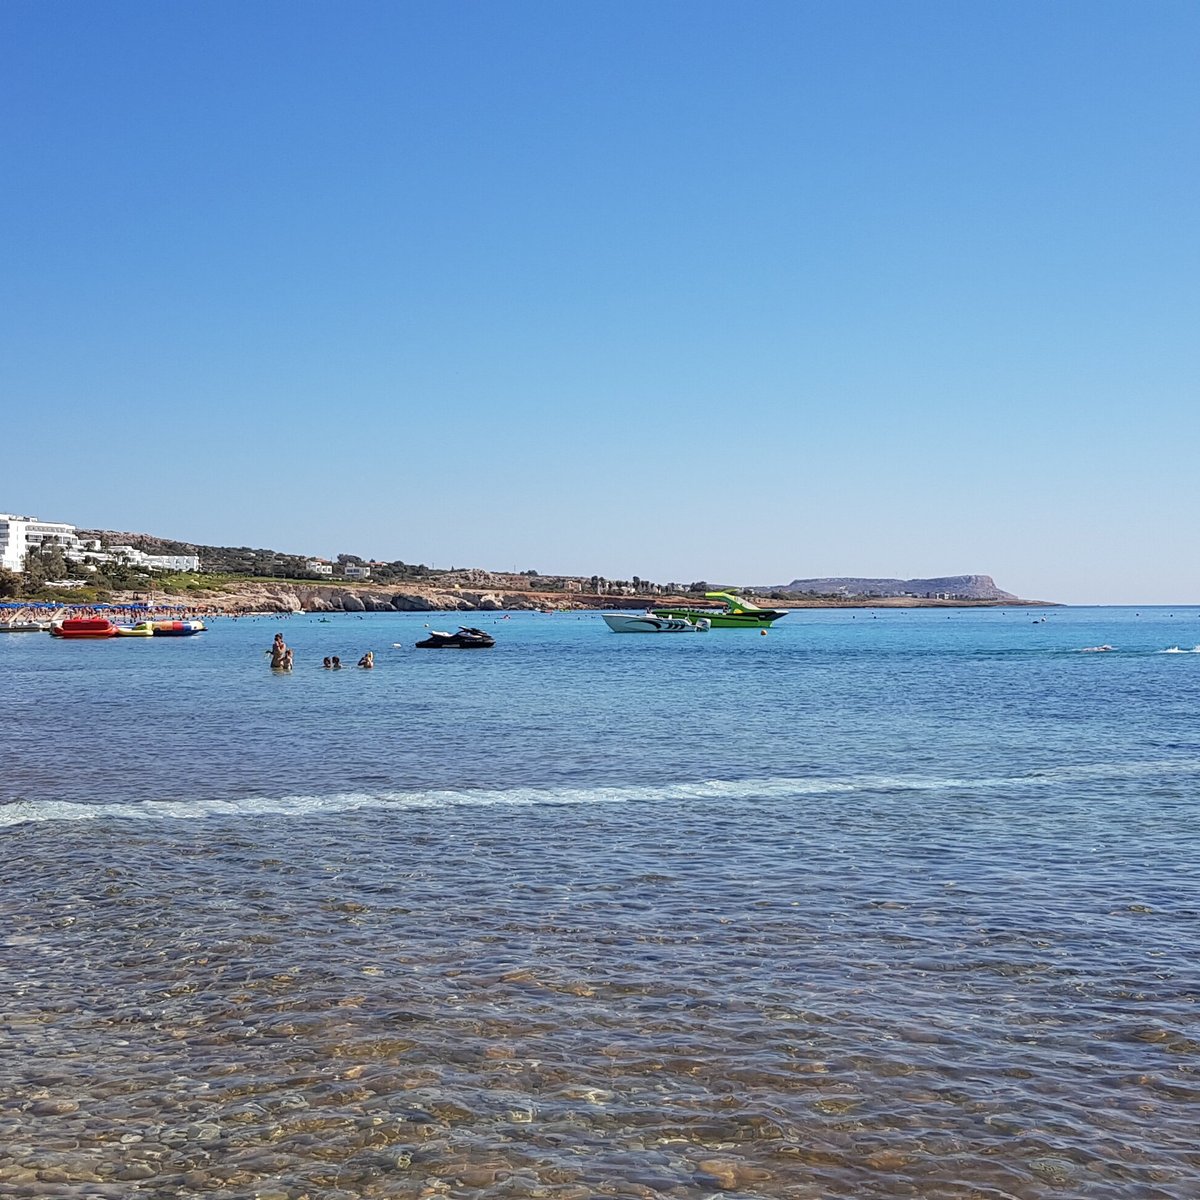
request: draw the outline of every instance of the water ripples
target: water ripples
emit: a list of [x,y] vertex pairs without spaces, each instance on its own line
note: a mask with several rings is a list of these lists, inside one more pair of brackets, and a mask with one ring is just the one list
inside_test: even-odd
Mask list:
[[113,822],[12,829],[8,869],[26,881],[24,901],[6,927],[0,1025],[22,1048],[0,1105],[0,1185],[24,1195],[305,1196],[655,1196],[1191,1197],[1200,1176],[1193,1121],[1197,1098],[1196,841],[1142,805],[1085,853],[1061,854],[1079,805],[1064,799],[1007,827],[962,803],[957,827],[886,792],[847,812],[839,795],[742,800],[728,794],[680,803],[390,810],[168,824]]
[[1036,625],[1002,614],[795,614],[764,638],[621,639],[573,619],[514,616],[486,657],[379,651],[375,672],[322,672],[320,656],[412,642],[420,621],[400,616],[285,626],[299,657],[292,677],[272,677],[261,656],[276,623],[215,623],[210,636],[122,646],[0,640],[0,894],[6,918],[0,929],[0,1197],[340,1200],[356,1197],[705,1198],[996,1200],[1192,1200],[1200,1191],[1194,1124],[1200,1092],[1200,743],[1194,735],[1200,676],[1162,646],[1193,644],[1180,621],[1076,609]]

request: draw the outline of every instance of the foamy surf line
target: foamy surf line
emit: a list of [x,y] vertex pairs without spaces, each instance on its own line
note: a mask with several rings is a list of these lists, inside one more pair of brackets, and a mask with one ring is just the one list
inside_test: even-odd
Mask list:
[[1200,777],[1200,759],[1068,765],[1011,776],[959,778],[866,775],[837,779],[795,778],[720,780],[640,786],[609,787],[481,789],[440,789],[417,792],[343,793],[215,800],[82,803],[67,801],[16,801],[0,807],[0,828],[32,823],[111,820],[186,821],[221,818],[276,817],[295,819],[366,810],[406,811],[499,806],[515,807],[676,802],[712,803],[727,800],[763,800],[855,794],[973,792],[1126,779],[1156,775]]

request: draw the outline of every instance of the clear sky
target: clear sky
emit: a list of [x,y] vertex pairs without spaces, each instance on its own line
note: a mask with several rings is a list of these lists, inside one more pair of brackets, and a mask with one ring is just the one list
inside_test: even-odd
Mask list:
[[206,542],[459,565],[766,585],[805,576],[985,573],[1022,595],[1078,602],[1200,602],[1195,455],[1200,444],[1200,4],[1178,2],[588,2],[7,2],[0,6],[0,510]]

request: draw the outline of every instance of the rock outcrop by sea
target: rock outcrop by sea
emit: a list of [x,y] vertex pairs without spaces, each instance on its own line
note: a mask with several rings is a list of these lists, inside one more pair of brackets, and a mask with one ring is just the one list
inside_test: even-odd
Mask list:
[[247,582],[234,589],[192,594],[192,603],[216,611],[307,612],[393,612],[535,610],[550,607],[587,607],[561,595],[430,588],[402,589],[387,587],[262,583]]

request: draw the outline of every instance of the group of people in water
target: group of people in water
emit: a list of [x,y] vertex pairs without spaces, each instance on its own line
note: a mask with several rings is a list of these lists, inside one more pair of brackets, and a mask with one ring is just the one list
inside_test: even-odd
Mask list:
[[[357,666],[364,669],[373,669],[374,665],[373,652],[367,651],[358,661]],[[339,656],[333,656],[323,658],[323,669],[342,669],[342,664]]]
[[[270,652],[271,669],[286,672],[293,670],[294,651],[286,645],[282,633],[276,632]],[[374,653],[368,650],[358,661],[357,666],[364,669],[374,669]],[[323,659],[322,668],[337,670],[343,667],[339,656],[328,656]]]

